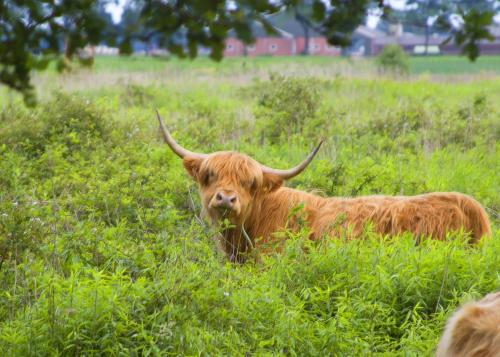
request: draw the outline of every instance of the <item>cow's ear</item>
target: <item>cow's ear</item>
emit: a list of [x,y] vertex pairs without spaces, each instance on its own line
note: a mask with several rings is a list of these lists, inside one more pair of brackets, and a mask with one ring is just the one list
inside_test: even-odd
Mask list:
[[263,190],[266,192],[271,192],[277,189],[282,186],[283,182],[283,179],[277,175],[268,173],[264,173],[263,176]]
[[188,173],[193,179],[198,180],[198,175],[200,168],[203,159],[197,157],[189,156],[185,156],[183,160],[183,164],[185,168]]

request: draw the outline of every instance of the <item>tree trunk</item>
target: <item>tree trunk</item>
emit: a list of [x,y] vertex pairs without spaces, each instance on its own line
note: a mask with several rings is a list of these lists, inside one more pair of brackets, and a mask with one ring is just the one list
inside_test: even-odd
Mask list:
[[426,57],[428,55],[429,37],[430,35],[429,26],[426,22],[425,29],[425,51],[424,53]]
[[304,47],[302,51],[301,50],[301,55],[309,55],[309,27],[306,21],[307,21],[296,9],[295,14],[295,18],[301,25],[303,29],[304,35]]
[[301,54],[304,55],[309,55],[309,29],[307,25],[303,23],[302,24],[304,31],[304,48]]

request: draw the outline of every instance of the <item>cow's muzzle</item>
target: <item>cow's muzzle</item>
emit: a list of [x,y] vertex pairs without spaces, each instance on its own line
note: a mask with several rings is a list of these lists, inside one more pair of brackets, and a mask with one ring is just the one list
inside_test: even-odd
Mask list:
[[213,201],[212,199],[212,207],[217,209],[224,210],[233,210],[238,201],[237,195],[233,192],[228,192],[220,191],[215,194]]

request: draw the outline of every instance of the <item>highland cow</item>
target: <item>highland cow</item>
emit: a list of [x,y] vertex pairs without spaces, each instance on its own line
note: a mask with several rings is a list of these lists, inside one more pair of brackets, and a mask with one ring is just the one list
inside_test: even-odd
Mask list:
[[231,261],[243,261],[245,253],[249,252],[256,244],[261,245],[269,242],[272,238],[272,234],[285,228],[294,229],[298,226],[297,219],[290,218],[290,211],[301,204],[303,218],[309,225],[311,238],[316,239],[325,235],[341,235],[351,238],[359,236],[366,224],[372,224],[374,231],[384,235],[395,235],[405,232],[411,232],[416,238],[429,237],[440,240],[445,239],[447,232],[462,230],[470,234],[472,243],[478,241],[482,236],[491,234],[487,215],[479,203],[467,195],[452,192],[423,194],[416,196],[367,196],[355,198],[327,198],[282,186],[283,182],[300,174],[312,160],[320,148],[322,141],[301,164],[287,170],[274,169],[263,165],[246,155],[235,152],[217,152],[210,154],[194,153],[180,146],[171,136],[157,112],[164,140],[174,152],[180,157],[187,172],[198,184],[204,213],[215,224],[226,219],[231,223],[230,227],[223,230],[220,245]]
[[500,292],[489,294],[479,301],[469,303],[458,309],[455,313],[448,321],[445,330],[438,346],[436,356],[441,357],[496,357],[500,356]]

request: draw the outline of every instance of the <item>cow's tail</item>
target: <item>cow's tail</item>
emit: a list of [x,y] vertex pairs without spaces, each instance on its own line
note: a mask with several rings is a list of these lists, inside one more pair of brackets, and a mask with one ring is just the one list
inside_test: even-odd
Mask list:
[[472,236],[472,242],[475,243],[479,241],[483,236],[491,237],[492,233],[488,216],[485,210],[481,205],[481,204],[471,197],[465,196],[462,202],[462,209],[465,215],[468,219],[468,225],[467,230],[471,232]]

